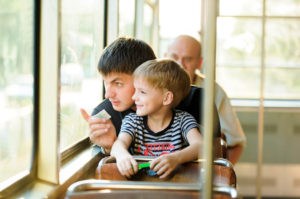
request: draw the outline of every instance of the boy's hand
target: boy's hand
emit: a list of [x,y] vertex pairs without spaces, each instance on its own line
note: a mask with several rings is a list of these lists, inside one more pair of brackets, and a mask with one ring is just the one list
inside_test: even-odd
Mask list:
[[116,131],[114,126],[111,121],[110,119],[97,118],[89,115],[84,109],[80,109],[80,111],[84,119],[88,122],[90,131],[89,133],[89,137],[91,141],[97,145],[110,150],[113,144],[116,139]]
[[163,155],[151,161],[150,169],[151,169],[157,173],[160,177],[161,178],[165,178],[170,175],[173,170],[177,167],[179,163],[178,162],[176,156],[175,156],[172,154],[165,154],[167,155]]
[[138,172],[138,165],[135,159],[130,155],[122,155],[121,157],[120,155],[118,159],[117,157],[117,165],[118,169],[122,175],[128,177],[126,178],[130,178],[133,175]]

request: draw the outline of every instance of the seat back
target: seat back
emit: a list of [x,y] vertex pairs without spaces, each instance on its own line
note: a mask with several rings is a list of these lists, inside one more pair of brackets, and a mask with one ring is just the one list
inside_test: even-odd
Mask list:
[[[166,179],[161,179],[156,176],[149,176],[146,172],[140,171],[135,175],[128,179],[121,174],[118,169],[114,157],[109,156],[102,159],[97,167],[96,172],[95,178],[97,179],[119,181],[136,181],[159,182],[165,182],[165,181],[177,183],[199,183],[199,180],[203,171],[201,167],[202,160],[195,161],[191,162],[178,166],[172,174]],[[213,185],[224,185],[234,187],[236,187],[236,175],[233,168],[231,163],[225,159],[219,158],[214,161],[213,168],[214,175],[213,180]],[[133,156],[139,162],[146,162],[154,158],[153,157],[143,156]]]

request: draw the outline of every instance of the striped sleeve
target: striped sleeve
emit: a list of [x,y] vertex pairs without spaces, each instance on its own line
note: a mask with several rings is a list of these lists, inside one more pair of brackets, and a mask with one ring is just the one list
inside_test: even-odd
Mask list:
[[188,142],[187,139],[187,135],[190,130],[194,128],[197,128],[200,133],[200,127],[196,120],[195,119],[192,115],[186,112],[182,112],[182,116],[181,116],[182,118],[181,123],[182,121],[181,130],[181,131],[185,140]]
[[131,114],[126,115],[122,121],[121,130],[120,129],[120,134],[122,133],[126,133],[130,135],[134,141],[136,126],[136,122],[134,121],[136,121],[133,113],[129,113]]

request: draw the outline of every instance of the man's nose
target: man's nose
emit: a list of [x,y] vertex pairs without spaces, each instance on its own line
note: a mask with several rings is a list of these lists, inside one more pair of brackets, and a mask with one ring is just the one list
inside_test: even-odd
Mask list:
[[177,60],[184,69],[186,69],[186,67],[183,59],[179,59]]
[[106,87],[105,90],[106,88],[105,93],[105,98],[111,98],[115,96],[115,93],[111,87]]

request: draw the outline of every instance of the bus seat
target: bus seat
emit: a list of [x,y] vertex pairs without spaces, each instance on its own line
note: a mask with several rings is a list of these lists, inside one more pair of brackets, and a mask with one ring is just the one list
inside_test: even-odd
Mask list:
[[[102,159],[99,164],[96,170],[95,178],[105,180],[130,181],[139,181],[160,182],[169,181],[167,182],[186,183],[198,183],[200,178],[201,174],[199,175],[202,160],[195,161],[191,162],[178,166],[174,172],[166,179],[161,179],[156,176],[149,176],[146,172],[140,171],[129,179],[121,175],[119,171],[115,162],[115,158],[110,156],[109,156]],[[227,159],[219,158],[214,161],[213,166],[214,177],[213,182],[214,185],[224,185],[234,187],[236,187],[236,175],[231,163]],[[148,162],[150,160],[154,157],[142,156],[134,156],[138,163],[144,162]]]

